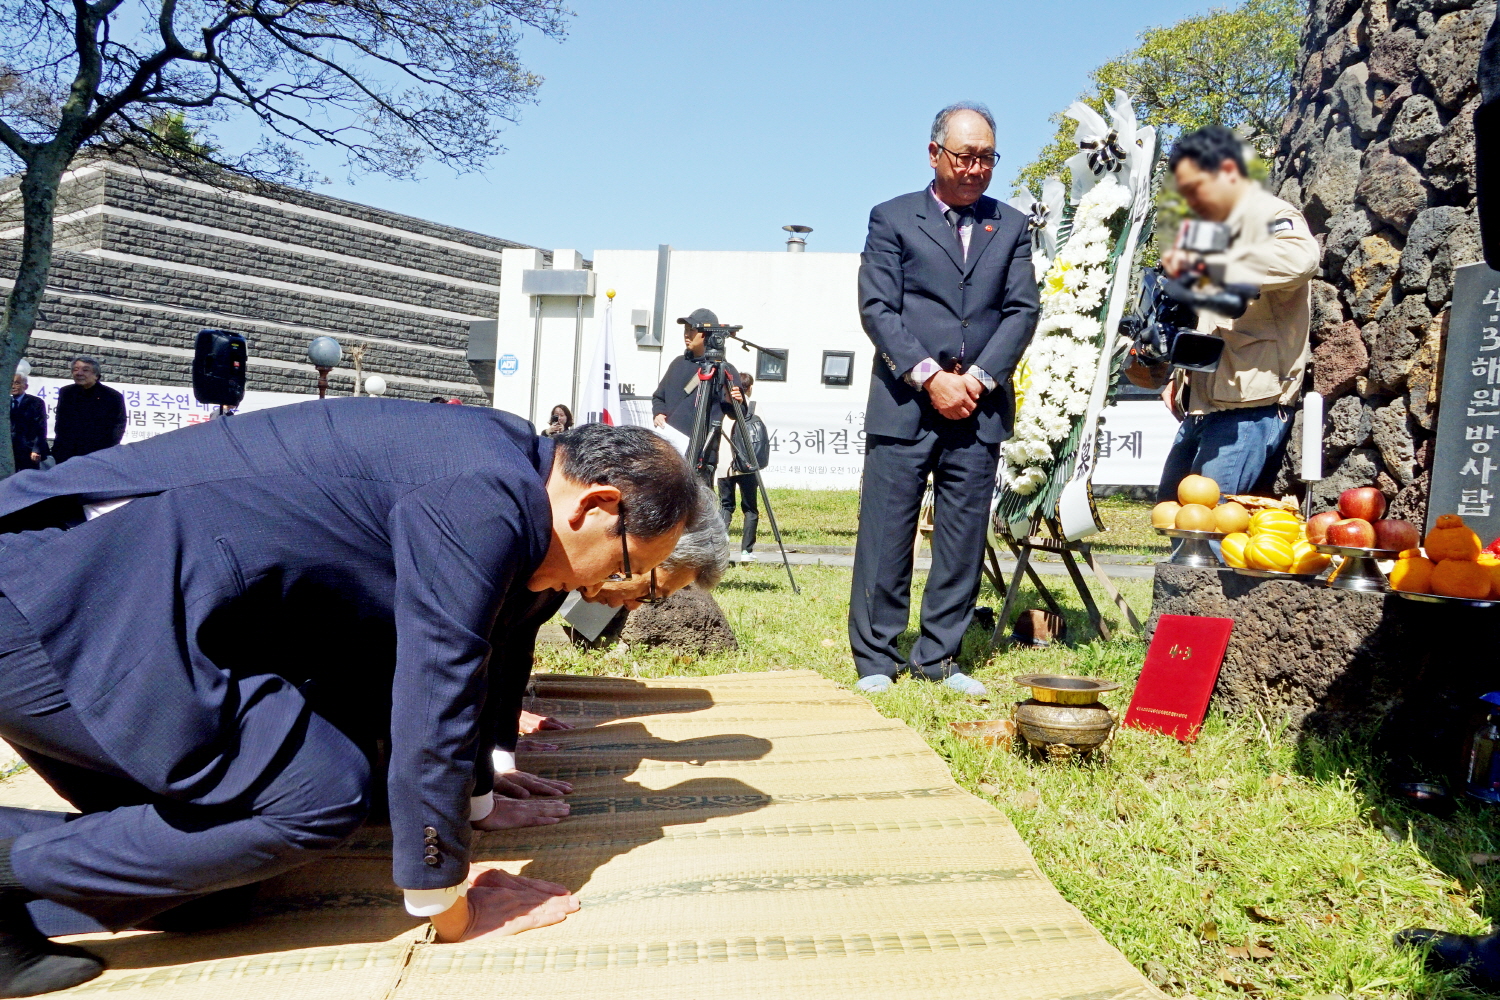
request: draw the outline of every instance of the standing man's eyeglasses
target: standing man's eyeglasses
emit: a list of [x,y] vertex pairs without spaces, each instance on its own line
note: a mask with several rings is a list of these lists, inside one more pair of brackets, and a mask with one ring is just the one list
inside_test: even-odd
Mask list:
[[960,169],[967,171],[973,168],[977,165],[986,170],[993,169],[999,158],[998,154],[994,152],[980,153],[976,154],[955,152],[940,144],[939,148],[948,155]]
[[627,580],[633,575],[630,560],[627,543],[627,532],[624,512],[621,508],[618,518],[618,530],[621,541],[622,557],[622,571],[611,575],[606,578],[606,582],[621,582]]

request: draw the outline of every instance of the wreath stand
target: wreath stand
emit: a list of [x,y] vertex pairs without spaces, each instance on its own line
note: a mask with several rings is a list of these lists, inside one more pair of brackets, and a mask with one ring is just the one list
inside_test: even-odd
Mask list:
[[[1059,555],[1097,633],[1105,642],[1111,638],[1111,631],[1100,613],[1078,564],[1080,558],[1088,565],[1105,591],[1119,608],[1136,634],[1143,634],[1142,625],[1128,603],[1093,554],[1090,545],[1083,541],[1067,541],[1056,518],[1041,518],[1032,522],[1031,532],[1020,539],[997,534],[1015,557],[1017,564],[1008,586],[1005,582],[995,547],[987,542],[984,570],[996,590],[1004,599],[991,640],[992,648],[1003,644],[1023,576],[1027,576],[1051,612],[1062,618],[1062,609],[1030,563],[1034,551],[1043,551]],[[1037,535],[1038,523],[1046,525],[1050,538]]]

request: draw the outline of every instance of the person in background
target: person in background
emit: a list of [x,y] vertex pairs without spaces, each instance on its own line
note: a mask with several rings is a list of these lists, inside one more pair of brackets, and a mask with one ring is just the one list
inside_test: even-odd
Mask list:
[[58,463],[117,445],[122,441],[126,422],[126,409],[124,395],[100,381],[100,364],[94,357],[81,356],[72,360],[71,373],[74,384],[60,388],[55,414],[52,453]]
[[29,380],[25,375],[17,374],[12,378],[10,421],[15,470],[37,469],[41,460],[47,457],[48,451],[46,436],[46,414],[45,405],[39,397],[28,394]]
[[[934,176],[926,187],[874,207],[857,277],[862,326],[874,345],[873,377],[865,415],[867,442],[849,618],[849,634],[861,692],[887,691],[902,670],[974,697],[986,694],[986,687],[960,670],[957,658],[974,609],[1000,444],[1011,435],[1015,409],[1010,377],[1037,328],[1039,300],[1026,215],[985,195],[996,163],[994,119],[983,105],[962,103],[943,108],[934,119],[927,151]],[[898,640],[907,631],[917,523],[928,476],[934,478],[937,528],[921,612],[921,634],[907,655]]]
[[[751,454],[745,456],[737,428],[729,431],[732,459],[728,476],[719,480],[718,491],[726,532],[732,520],[738,490],[741,509],[744,515],[739,562],[755,562],[753,550],[756,539],[758,523],[757,481],[756,472],[768,463],[769,451],[769,437],[764,422],[754,414],[754,403],[746,402],[747,416],[743,426],[750,439]],[[740,373],[741,390],[747,399],[751,393],[754,377],[748,373]]]
[[541,433],[545,436],[554,436],[562,433],[572,428],[574,424],[573,415],[569,407],[563,404],[558,404],[552,408],[549,424]]
[[1228,226],[1231,234],[1228,250],[1199,257],[1174,247],[1161,253],[1162,272],[1174,277],[1201,263],[1212,282],[1254,285],[1261,291],[1240,317],[1232,320],[1200,309],[1198,332],[1219,335],[1225,346],[1216,370],[1209,372],[1151,369],[1134,362],[1123,373],[1137,386],[1163,389],[1162,400],[1181,424],[1163,469],[1157,500],[1176,499],[1179,482],[1189,474],[1201,474],[1216,481],[1224,493],[1243,494],[1267,487],[1265,480],[1278,465],[1302,391],[1309,352],[1312,277],[1318,273],[1321,249],[1302,213],[1249,179],[1241,139],[1227,127],[1211,125],[1180,137],[1167,160],[1179,193],[1199,219]]
[[[703,307],[676,321],[683,326],[685,352],[670,362],[652,398],[653,423],[655,427],[669,426],[686,436],[691,437],[699,399],[699,362],[706,350],[706,327],[720,325],[715,313]],[[710,414],[710,430],[703,448],[701,475],[705,483],[712,486],[719,453],[721,418],[734,416],[730,400],[715,398],[718,392],[711,392],[708,405],[718,405],[720,414]],[[736,401],[743,402],[739,373],[733,366],[723,362],[729,376],[730,394]],[[689,464],[697,467],[699,456],[688,456]]]

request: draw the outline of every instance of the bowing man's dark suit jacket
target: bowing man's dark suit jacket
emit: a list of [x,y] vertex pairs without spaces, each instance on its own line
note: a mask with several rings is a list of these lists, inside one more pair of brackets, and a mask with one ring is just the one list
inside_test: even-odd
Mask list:
[[975,364],[995,379],[997,390],[982,394],[972,420],[978,440],[994,446],[1010,436],[1014,413],[1010,378],[1035,329],[1040,304],[1026,217],[1016,209],[984,196],[977,203],[967,259],[954,229],[947,224],[928,189],[883,202],[873,209],[857,282],[863,327],[877,349],[865,423],[866,433],[915,441],[925,418],[936,416],[926,393],[908,386],[900,377],[928,356],[949,370],[955,361],[964,369]]
[[[48,472],[21,472],[0,484],[0,531],[78,519],[79,503],[142,496],[86,524],[0,535],[0,589],[32,624],[89,732],[135,780],[159,795],[203,805],[233,800],[262,777],[309,704],[351,735],[368,736],[390,718],[389,795],[396,885],[436,889],[463,881],[469,860],[469,799],[489,754],[479,730],[488,681],[491,630],[506,592],[530,576],[551,543],[551,515],[544,487],[554,448],[521,419],[496,410],[355,398],[297,404],[202,424],[142,442],[77,458]],[[424,827],[437,830],[437,863],[424,862]]]
[[30,456],[34,452],[46,458],[49,452],[46,436],[46,409],[42,399],[34,395],[23,393],[11,409],[11,436],[16,470],[38,468],[38,463],[33,461]]

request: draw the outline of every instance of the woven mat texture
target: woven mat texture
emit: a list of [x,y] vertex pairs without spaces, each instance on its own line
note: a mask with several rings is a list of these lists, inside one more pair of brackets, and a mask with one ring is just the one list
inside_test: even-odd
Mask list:
[[[477,859],[567,885],[579,893],[583,908],[560,925],[453,946],[431,943],[425,924],[407,916],[390,881],[390,830],[369,826],[331,857],[264,884],[252,923],[200,933],[137,933],[72,938],[110,959],[106,975],[67,994],[123,993],[175,1000],[386,1000],[463,1000],[559,991],[614,1000],[828,998],[984,997],[988,1000],[1104,1000],[1163,997],[1049,883],[1004,815],[957,787],[943,763],[912,730],[875,712],[866,700],[808,670],[660,680],[540,676],[532,709],[586,727],[544,735],[561,750],[523,756],[523,768],[573,782],[572,816],[557,826],[485,834]],[[24,773],[0,784],[0,803],[49,808],[64,807],[36,777]]]

